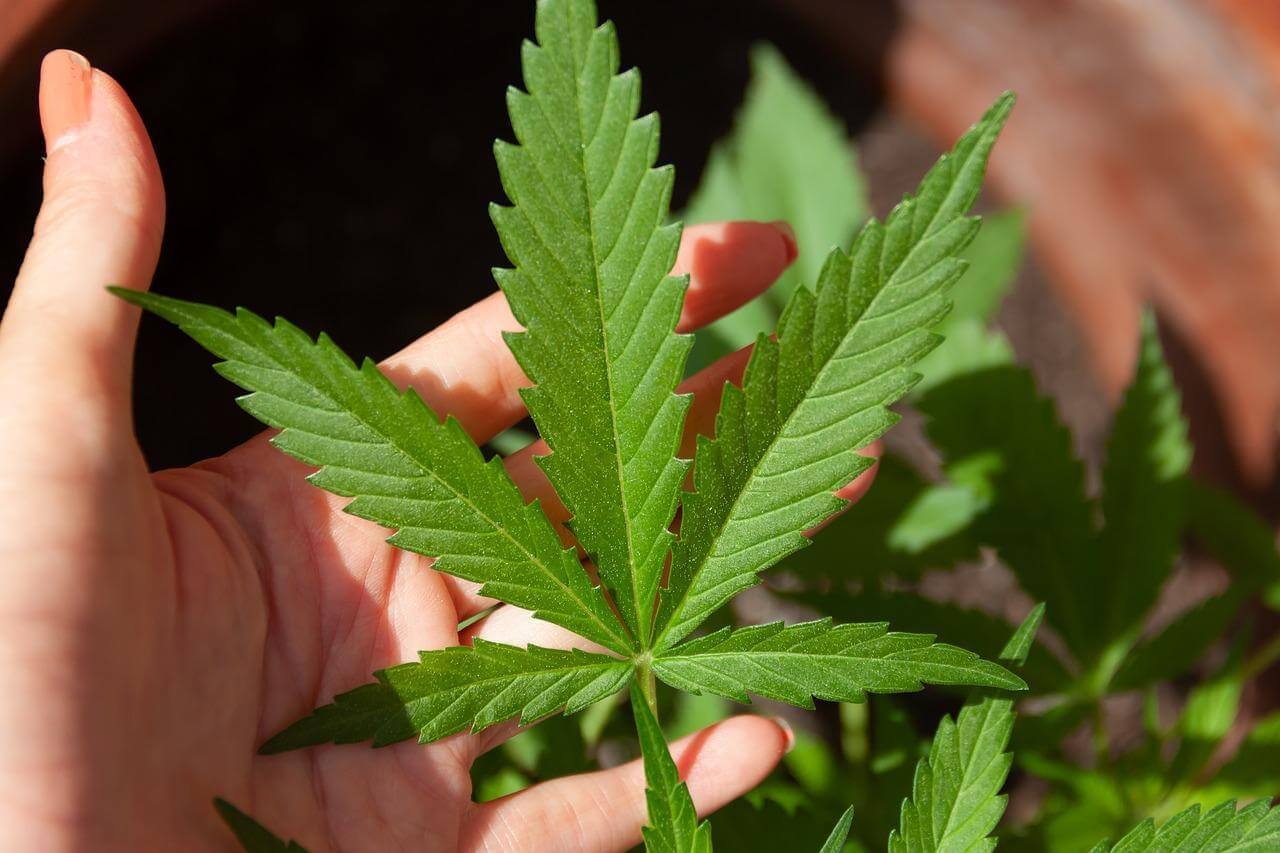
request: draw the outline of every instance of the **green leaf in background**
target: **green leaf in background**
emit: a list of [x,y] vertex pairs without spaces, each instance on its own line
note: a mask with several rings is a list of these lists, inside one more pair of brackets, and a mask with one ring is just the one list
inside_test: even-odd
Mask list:
[[1277,550],[1275,533],[1271,526],[1241,501],[1223,490],[1193,481],[1188,490],[1188,515],[1194,535],[1223,565],[1231,574],[1235,585],[1249,592],[1261,589],[1263,602],[1273,610],[1280,610],[1280,554]]
[[1093,848],[1092,853],[1204,853],[1262,853],[1280,849],[1280,809],[1271,808],[1269,803],[1260,801],[1237,811],[1236,801],[1228,800],[1202,813],[1199,805],[1193,806],[1169,819],[1157,829],[1153,820],[1148,817],[1113,846],[1102,841]]
[[478,759],[472,766],[472,799],[477,803],[489,802],[524,790],[532,785],[533,781],[518,769],[502,762],[502,753],[494,750]]
[[802,534],[845,506],[833,492],[867,469],[870,460],[852,453],[878,437],[898,419],[885,407],[900,398],[918,378],[911,366],[937,342],[928,329],[948,310],[946,291],[964,269],[955,254],[971,240],[978,223],[965,215],[979,192],[989,152],[1014,102],[1008,93],[942,157],[921,183],[916,197],[906,197],[882,225],[873,219],[862,231],[849,255],[838,249],[829,256],[815,292],[796,288],[779,324],[777,340],[759,337],[741,386],[725,384],[714,440],[700,436],[695,459],[695,491],[684,496],[680,538],[673,552],[669,584],[660,607],[656,648],[669,649],[739,591],[758,582],[758,573],[808,543]]
[[960,254],[968,265],[963,288],[957,288],[954,295],[954,309],[938,327],[939,333],[949,336],[958,324],[971,321],[986,323],[994,318],[1023,263],[1026,250],[1027,234],[1025,214],[1019,210],[1009,210],[992,214],[985,214],[981,231],[970,245]]
[[1215,800],[1225,797],[1250,800],[1257,798],[1263,798],[1269,801],[1280,791],[1280,712],[1276,712],[1258,722],[1239,746],[1234,757],[1215,772],[1208,788]]
[[1078,729],[1090,716],[1092,709],[1087,703],[1063,701],[1035,715],[1023,715],[1016,726],[1012,739],[1016,761],[1032,754],[1053,751],[1072,732]]
[[538,437],[522,429],[513,427],[505,430],[489,439],[488,446],[497,453],[505,457],[516,453],[533,443]]
[[1243,644],[1237,643],[1233,659],[1218,673],[1208,680],[1196,685],[1190,692],[1178,722],[1179,744],[1167,777],[1172,782],[1191,781],[1214,754],[1236,720],[1245,679],[1237,659]]
[[721,630],[685,643],[656,657],[652,668],[659,678],[675,688],[694,693],[707,692],[745,703],[749,693],[812,709],[812,697],[833,701],[862,702],[866,693],[908,692],[920,689],[923,683],[973,685],[1015,690],[1025,690],[1025,682],[1005,669],[962,649],[933,642],[933,635],[890,633],[884,623],[833,626],[828,619],[788,626],[781,623]]
[[253,819],[230,803],[220,798],[216,798],[213,803],[219,815],[230,828],[246,853],[307,853],[306,849],[294,841],[283,841]]
[[[877,581],[883,578],[916,579],[930,568],[944,568],[979,555],[979,547],[967,528],[982,509],[981,500],[969,490],[927,483],[907,462],[888,454],[879,460],[874,487],[848,511],[832,520],[809,545],[786,558],[777,568],[806,582],[818,580],[842,581],[849,580]],[[892,617],[873,614],[858,620]],[[961,493],[958,500],[951,494],[942,494],[944,490]]]
[[1176,677],[1201,658],[1209,648],[1225,636],[1231,623],[1247,596],[1242,587],[1233,587],[1224,593],[1204,600],[1179,616],[1156,635],[1135,647],[1122,664],[1111,682],[1111,690],[1118,691],[1141,688]]
[[[989,836],[1004,813],[1007,797],[999,794],[1012,764],[1012,754],[1006,751],[1014,721],[1013,700],[998,696],[985,696],[968,702],[954,720],[944,717],[937,730],[929,756],[918,763],[911,798],[903,802],[900,828],[891,833],[888,844],[889,853],[935,853],[939,851],[994,850],[997,841]],[[1015,665],[1025,661],[1044,615],[1045,605],[1039,604],[1030,612],[1003,649],[1001,659]]]
[[783,756],[783,762],[788,772],[808,796],[826,799],[838,796],[843,781],[842,770],[833,751],[824,739],[807,731],[802,730],[794,732],[795,739],[790,750]]
[[1013,362],[1014,352],[1004,334],[987,328],[1022,265],[1026,242],[1025,214],[1015,210],[984,216],[982,228],[971,244],[960,254],[969,266],[960,286],[954,289],[953,309],[935,329],[945,340],[918,364],[923,378],[913,391],[918,394],[954,376]]
[[673,713],[663,718],[663,728],[668,738],[672,740],[692,734],[729,716],[733,708],[732,704],[721,697],[711,694],[691,694],[676,690],[672,697]]
[[1169,574],[1180,544],[1185,512],[1185,479],[1192,453],[1181,408],[1181,398],[1164,359],[1153,314],[1143,316],[1137,368],[1113,422],[1102,479],[1101,507],[1105,525],[1100,534],[1098,563],[1079,567],[1093,592],[1101,620],[1090,634],[1094,641],[1078,651],[1098,649],[1105,642],[1131,643]]
[[1050,789],[1034,832],[1035,844],[1027,849],[1052,853],[1078,853],[1091,847],[1099,837],[1122,832],[1132,825],[1132,817],[1122,784],[1109,770],[1083,768],[1069,762],[1056,760],[1043,755],[1022,753],[1017,762],[1030,773],[1056,785]]
[[1007,365],[957,377],[925,393],[916,404],[928,418],[927,433],[942,453],[950,476],[977,492],[991,494],[989,507],[974,524],[980,541],[994,546],[1028,593],[1049,605],[1050,622],[1059,629],[1072,649],[1088,648],[1093,642],[1096,591],[1087,582],[1086,569],[1096,557],[1095,504],[1085,496],[1085,468],[1073,452],[1071,435],[1058,418],[1053,402],[1038,393],[1032,375],[1024,368]]
[[319,744],[369,741],[381,747],[416,735],[423,744],[465,730],[477,731],[517,715],[525,724],[557,712],[573,713],[622,689],[633,671],[629,661],[583,651],[547,649],[534,646],[522,648],[476,639],[472,645],[420,652],[420,662],[397,665],[376,673],[378,681],[337,696],[333,704],[321,707],[268,740],[260,749],[265,755]]
[[635,68],[619,74],[619,48],[612,23],[599,24],[591,0],[543,0],[536,15],[537,44],[526,41],[521,54],[526,92],[508,89],[508,110],[518,144],[496,143],[495,154],[510,207],[491,205],[491,215],[512,269],[495,270],[495,276],[524,332],[506,334],[507,344],[534,386],[520,392],[551,453],[537,459],[573,518],[570,527],[595,564],[620,613],[641,647],[647,647],[653,605],[673,534],[668,531],[688,463],[676,457],[690,397],[674,393],[693,339],[675,333],[687,280],[669,276],[680,239],[680,226],[666,223],[674,173],[670,167],[654,168],[658,150],[658,115],[639,117],[640,79]]
[[738,853],[777,853],[782,850],[803,852],[819,850],[826,838],[826,827],[837,819],[838,811],[814,810],[810,804],[790,811],[769,798],[757,801],[751,796],[734,801],[716,812],[712,818],[717,846],[721,849]]
[[573,549],[566,549],[537,503],[527,505],[497,458],[487,461],[456,419],[440,420],[413,390],[402,393],[367,359],[358,368],[325,334],[313,339],[282,318],[273,325],[243,308],[236,313],[154,294],[115,288],[115,294],[171,321],[223,361],[215,367],[221,375],[250,392],[237,402],[266,425],[283,430],[271,440],[280,450],[320,469],[308,478],[313,485],[352,499],[344,511],[398,530],[388,541],[400,548],[435,557],[434,569],[484,584],[480,593],[535,611],[538,616],[619,652],[631,647],[600,591],[592,586]]
[[711,853],[711,823],[705,821],[700,824],[685,782],[681,781],[661,730],[638,685],[633,682],[631,690],[631,702],[641,748],[647,786],[648,824],[643,830],[645,846],[650,853]]
[[684,216],[691,223],[738,219],[786,220],[796,232],[799,255],[793,267],[782,275],[767,295],[700,331],[690,363],[691,370],[704,367],[720,356],[752,342],[760,331],[769,329],[797,284],[814,282],[830,250],[846,246],[867,215],[864,184],[845,128],[806,83],[790,68],[777,49],[765,44],[755,46],[751,56],[751,81],[731,135],[714,148]]

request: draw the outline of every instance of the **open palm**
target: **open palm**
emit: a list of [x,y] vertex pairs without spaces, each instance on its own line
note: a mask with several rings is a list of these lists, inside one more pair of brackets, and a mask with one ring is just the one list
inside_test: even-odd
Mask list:
[[[161,179],[143,126],[121,88],[74,54],[60,50],[44,60],[40,108],[49,154],[36,232],[0,329],[0,669],[8,678],[0,698],[0,849],[225,849],[234,842],[210,806],[220,794],[313,849],[622,849],[637,842],[645,811],[641,768],[634,764],[549,782],[489,804],[472,804],[469,771],[476,757],[516,731],[509,725],[424,746],[408,743],[378,750],[342,745],[260,758],[260,742],[333,695],[367,681],[372,670],[480,636],[509,643],[586,647],[586,642],[507,606],[459,636],[457,622],[489,605],[472,586],[432,571],[429,560],[386,546],[384,529],[341,513],[342,501],[305,483],[306,467],[281,455],[261,436],[225,455],[187,469],[149,473],[133,436],[129,400],[135,310],[106,294],[103,284],[147,287],[158,255],[164,217]],[[454,414],[479,442],[524,416],[517,389],[526,382],[499,338],[515,321],[496,294],[469,309],[383,364],[396,383],[413,386],[437,411]],[[762,291],[795,257],[786,227],[755,222],[688,229],[677,265],[693,275],[681,328],[704,324]],[[789,736],[770,720],[740,716],[673,746],[700,811],[711,811],[757,784],[782,755]],[[507,461],[522,490],[555,504],[528,451]],[[691,379],[689,391],[713,390],[742,367],[739,355]],[[710,423],[711,394],[701,394],[690,417],[691,431]]]

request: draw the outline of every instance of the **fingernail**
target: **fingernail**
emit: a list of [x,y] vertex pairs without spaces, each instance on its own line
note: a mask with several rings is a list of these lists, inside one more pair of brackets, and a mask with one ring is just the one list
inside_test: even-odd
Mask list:
[[784,736],[785,742],[784,754],[789,752],[794,748],[796,739],[794,731],[788,721],[781,717],[776,716],[768,718],[780,728]]
[[794,230],[786,221],[779,220],[769,223],[781,234],[786,248],[788,265],[794,261],[798,255],[798,246]]
[[81,55],[71,50],[57,50],[48,54],[42,62],[39,92],[39,102],[42,127],[46,142],[46,154],[51,153],[74,138],[74,132],[89,120],[92,73],[90,63]]

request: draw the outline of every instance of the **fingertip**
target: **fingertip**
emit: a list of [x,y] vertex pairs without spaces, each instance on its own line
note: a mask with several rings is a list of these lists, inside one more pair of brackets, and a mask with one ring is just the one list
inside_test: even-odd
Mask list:
[[685,229],[673,274],[689,274],[690,281],[678,330],[686,331],[700,327],[732,311],[767,290],[797,257],[798,253],[794,232],[785,222],[736,221],[693,226]]
[[878,469],[879,460],[883,453],[883,444],[882,440],[877,440],[866,447],[859,450],[858,454],[872,460],[871,466],[848,484],[837,491],[837,496],[851,502],[856,502],[867,494],[874,482]]
[[164,194],[158,166],[140,117],[119,85],[73,50],[55,50],[43,59],[39,87],[40,119],[48,150],[43,175],[44,195],[29,246],[5,312],[0,342],[8,352],[22,352],[24,359],[45,365],[63,387],[87,387],[114,408],[113,415],[127,410],[133,335],[138,313],[103,288],[111,283],[137,290],[147,289],[158,258],[164,223]]
[[778,716],[767,718],[781,729],[784,740],[784,754],[791,752],[795,745],[796,737],[793,728],[785,718]]
[[795,261],[798,256],[799,252],[797,240],[794,230],[789,223],[783,220],[776,220],[768,223],[778,231],[783,241],[786,260],[786,264],[789,265]]
[[758,786],[782,759],[794,741],[788,726],[780,725],[776,719],[750,715],[739,715],[710,726],[674,744],[672,749],[681,777],[686,780],[697,811],[701,816],[713,812]]
[[47,154],[55,151],[89,120],[92,88],[92,67],[84,56],[71,50],[59,49],[46,54],[41,65],[38,101],[42,130],[45,138]]
[[159,168],[146,128],[128,95],[108,73],[93,67],[80,53],[63,49],[50,52],[42,62],[39,96],[41,125],[46,141],[44,200],[36,225],[36,252],[50,251],[50,243],[39,239],[44,231],[60,231],[68,235],[84,228],[68,226],[68,220],[97,221],[100,242],[114,248],[112,253],[133,255],[118,265],[121,271],[107,279],[135,289],[145,286],[158,255],[165,222],[165,194]]

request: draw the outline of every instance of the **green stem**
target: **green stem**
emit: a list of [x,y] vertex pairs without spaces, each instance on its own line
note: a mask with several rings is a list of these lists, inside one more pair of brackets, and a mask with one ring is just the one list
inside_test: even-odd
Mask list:
[[636,676],[641,691],[656,721],[659,719],[656,686],[656,679],[652,667],[652,658],[646,654],[636,659]]

